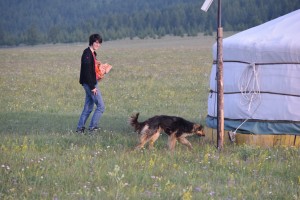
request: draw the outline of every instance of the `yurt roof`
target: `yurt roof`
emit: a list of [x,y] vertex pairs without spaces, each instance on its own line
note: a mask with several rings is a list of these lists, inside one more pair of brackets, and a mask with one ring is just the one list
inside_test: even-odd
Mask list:
[[[241,32],[234,35],[223,40],[223,60],[232,60],[261,63],[300,62],[300,9],[260,25]],[[214,52],[216,52],[216,43],[214,46]],[[214,53],[214,58],[216,61],[216,53]]]

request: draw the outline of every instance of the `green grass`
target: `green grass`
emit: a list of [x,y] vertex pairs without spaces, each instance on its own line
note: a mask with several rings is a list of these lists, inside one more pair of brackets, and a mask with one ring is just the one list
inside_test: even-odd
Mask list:
[[195,38],[166,38],[158,40],[124,40],[104,43],[102,48],[98,52],[102,61],[113,65],[113,69],[100,84],[101,89],[106,106],[106,110],[101,121],[101,132],[93,136],[81,136],[74,133],[84,100],[83,88],[78,84],[81,54],[86,44],[62,45],[49,45],[0,49],[0,87],[1,91],[0,106],[0,199],[165,199],[300,199],[300,149],[289,147],[264,148],[247,146],[226,146],[222,152],[217,151],[214,145],[200,138],[194,137],[189,138],[195,149],[187,152],[184,146],[178,144],[173,154],[167,150],[167,135],[162,135],[157,142],[153,151],[146,150],[133,151],[133,147],[137,144],[137,135],[127,123],[128,117],[135,112],[141,112],[141,121],[155,114],[179,115],[191,121],[204,123],[207,108],[208,84],[212,60],[211,47],[215,38],[199,36]]

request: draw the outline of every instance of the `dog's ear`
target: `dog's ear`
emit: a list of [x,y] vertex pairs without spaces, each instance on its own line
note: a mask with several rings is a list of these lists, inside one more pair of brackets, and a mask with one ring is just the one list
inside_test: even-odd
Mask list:
[[197,130],[202,130],[203,128],[204,127],[200,124],[194,124],[194,129]]
[[205,129],[204,128],[200,123],[199,128],[201,130]]

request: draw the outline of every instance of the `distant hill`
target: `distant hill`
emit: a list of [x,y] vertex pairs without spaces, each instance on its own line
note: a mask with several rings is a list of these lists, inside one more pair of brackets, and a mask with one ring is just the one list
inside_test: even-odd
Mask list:
[[[200,33],[211,34],[216,28],[217,0],[214,1],[212,6],[207,13],[200,10],[204,0],[91,0],[78,0],[74,1],[68,0],[60,1],[62,0],[11,0],[8,2],[5,0],[0,0],[0,46],[13,46],[23,44],[32,45],[46,43],[61,43],[86,42],[88,36],[92,33],[97,32],[102,34],[105,40],[112,40],[129,37],[130,38],[136,37],[143,38],[149,37],[154,38],[159,38],[165,35],[185,36],[183,35],[194,36]],[[240,31],[260,24],[300,8],[300,0],[222,0],[222,24],[225,31]]]

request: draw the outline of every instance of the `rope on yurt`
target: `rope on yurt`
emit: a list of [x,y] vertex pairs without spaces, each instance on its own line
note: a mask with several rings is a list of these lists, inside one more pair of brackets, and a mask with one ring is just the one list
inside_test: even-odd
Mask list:
[[[258,74],[258,67],[254,64],[256,63],[252,63],[245,69],[241,76],[238,84],[239,90],[242,96],[242,100],[246,101],[245,102],[244,105],[248,105],[248,112],[250,112],[251,111],[252,103],[257,100],[261,100],[259,79]],[[243,104],[243,102],[240,103]]]
[[[236,133],[241,126],[250,119],[251,119],[259,107],[261,103],[260,87],[259,78],[259,72],[258,67],[255,63],[251,63],[244,71],[241,76],[239,82],[239,89],[242,96],[242,100],[245,102],[240,102],[241,104],[248,105],[248,109],[247,109],[250,114],[248,118],[247,118],[232,132],[229,134],[233,134],[233,138]],[[251,110],[255,101],[258,101],[257,106],[253,111],[252,114]]]

